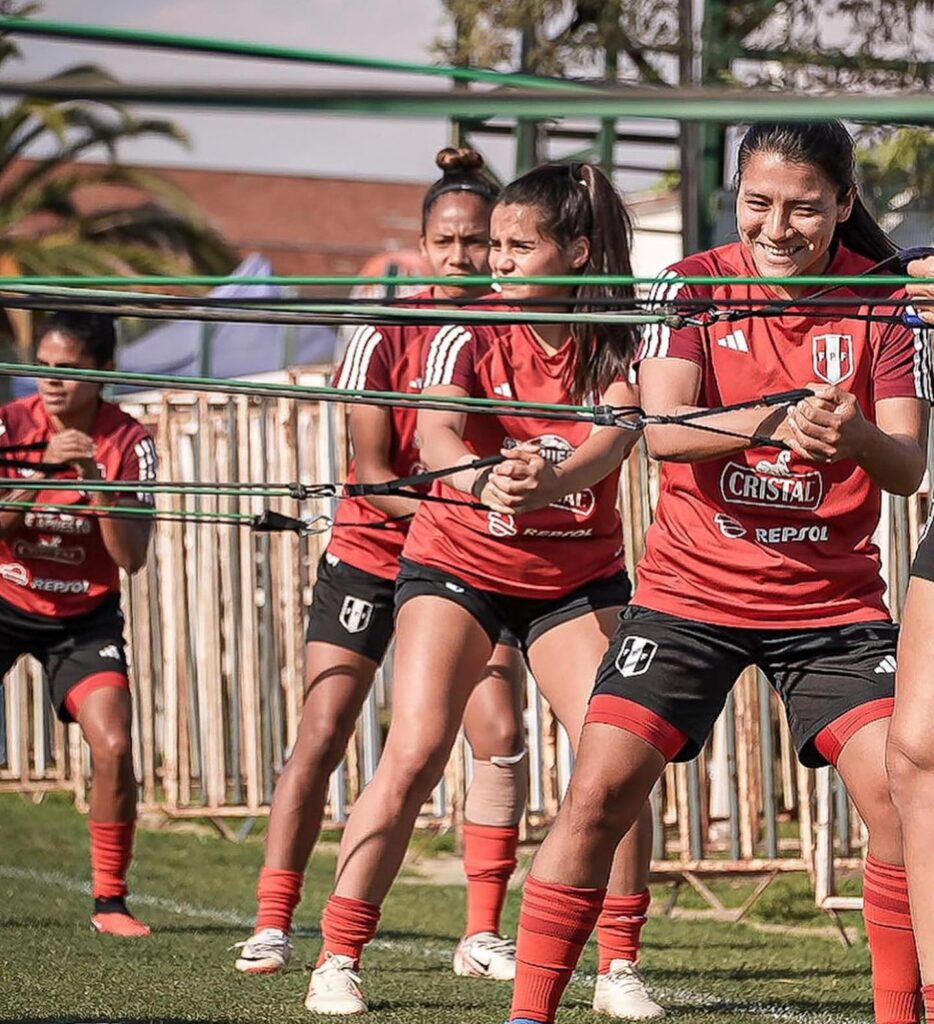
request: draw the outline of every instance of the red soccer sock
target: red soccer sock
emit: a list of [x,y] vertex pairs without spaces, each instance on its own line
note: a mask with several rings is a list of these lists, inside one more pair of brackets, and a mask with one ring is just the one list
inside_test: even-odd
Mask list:
[[520,1018],[551,1024],[554,1020],[560,1000],[587,941],[595,926],[605,895],[605,889],[579,888],[541,882],[530,875],[525,884],[517,943],[517,970],[511,1014],[512,1019]]
[[128,893],[126,878],[132,858],[135,829],[135,821],[111,822],[89,821],[92,875],[92,895],[95,899],[124,898]]
[[926,985],[922,987],[922,994],[924,1007],[925,1017],[927,1021],[934,1021],[934,985]]
[[647,889],[639,893],[620,896],[607,895],[597,922],[599,953],[598,974],[609,973],[611,960],[619,959],[636,962],[639,956],[641,931],[646,921],[651,898],[650,893]]
[[257,887],[258,908],[255,929],[256,933],[266,928],[277,928],[287,933],[291,931],[294,912],[300,901],[303,881],[303,873],[290,870],[265,867],[261,869]]
[[867,857],[864,879],[864,916],[872,960],[872,976],[875,1018],[876,1024],[917,1024],[920,1020],[920,974],[909,905],[906,872],[903,866],[884,863],[871,856]]
[[517,863],[516,855],[519,833],[518,827],[498,827],[464,823],[464,866],[467,879],[467,920],[464,935],[469,936],[482,932],[499,933],[502,909],[505,901],[508,883]]
[[357,899],[337,896],[332,894],[323,911],[321,926],[323,943],[318,962],[319,967],[330,955],[348,955],[358,967],[363,948],[375,936],[381,912],[381,907]]

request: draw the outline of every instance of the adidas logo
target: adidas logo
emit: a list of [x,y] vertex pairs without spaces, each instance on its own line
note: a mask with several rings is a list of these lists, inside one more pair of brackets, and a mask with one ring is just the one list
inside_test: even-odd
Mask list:
[[505,398],[513,398],[513,393],[510,384],[507,382],[502,384],[496,385],[493,388],[494,393]]
[[742,330],[738,330],[717,340],[718,346],[745,353],[749,353],[749,345]]
[[883,658],[879,664],[874,670],[875,674],[894,674],[897,667],[897,662],[895,657],[891,655],[888,655]]
[[99,657],[109,659],[120,660],[120,652],[118,648],[115,644],[109,644],[100,649],[98,653]]
[[445,587],[449,590],[454,593],[461,594],[465,593],[465,588],[451,582],[445,580]]

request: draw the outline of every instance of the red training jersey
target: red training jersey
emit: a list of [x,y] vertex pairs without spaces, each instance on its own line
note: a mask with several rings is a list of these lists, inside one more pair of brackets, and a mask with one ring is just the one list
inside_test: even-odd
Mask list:
[[[802,460],[789,451],[760,447],[702,463],[663,463],[656,519],[648,532],[633,603],[694,620],[739,627],[794,628],[833,626],[888,618],[877,548],[871,540],[880,516],[881,492],[853,459],[826,465]],[[684,359],[703,369],[698,405],[708,407],[734,403],[823,381],[854,393],[867,420],[875,420],[875,402],[886,398],[932,398],[927,353],[920,334],[902,325],[857,319],[869,313],[896,314],[902,310],[855,303],[849,308],[816,307],[763,318],[752,317],[677,329],[651,324],[645,328],[638,359]],[[666,282],[672,276],[757,276],[745,246],[736,242],[685,259],[668,269],[654,287],[654,298],[713,298],[720,309],[741,308],[733,300],[779,298],[767,286],[732,284],[700,287]],[[872,262],[840,246],[826,272],[831,275],[860,275]],[[896,296],[896,289],[873,287],[870,276],[864,286],[835,288],[829,297],[843,301],[855,295]]]
[[[563,596],[590,581],[616,573],[623,568],[623,541],[617,505],[619,469],[593,487],[566,497],[541,510],[517,516],[434,503],[423,503],[414,518],[403,554],[421,564],[448,571],[480,589],[526,598],[549,599]],[[474,397],[562,404],[571,404],[570,384],[577,350],[570,337],[557,353],[547,354],[528,325],[483,325],[475,326],[449,325],[436,330],[426,348],[423,378],[425,388],[452,384]],[[463,437],[467,447],[479,457],[497,454],[503,449],[531,439],[541,442],[544,456],[561,463],[591,435],[592,424],[484,413],[467,415]],[[435,481],[432,493],[464,502],[464,494],[443,481]]]
[[[76,491],[41,491],[35,497],[36,506],[48,506],[27,511],[21,529],[15,534],[0,541],[0,598],[29,614],[58,618],[89,613],[108,595],[119,591],[118,567],[106,550],[95,514],[81,514],[89,505],[89,493]],[[155,445],[149,432],[137,421],[112,404],[102,401],[90,435],[97,444],[96,459],[104,480],[154,481],[157,463]],[[12,402],[0,410],[0,446],[48,442],[55,432],[40,397],[36,395]],[[0,477],[27,479],[33,475],[33,470],[0,467]],[[75,470],[55,474],[53,479],[78,479]],[[11,456],[41,461],[42,456],[10,452]],[[150,505],[153,496],[141,493],[135,498]]]
[[[422,347],[425,338],[434,328],[419,325],[361,326],[355,331],[335,379],[335,386],[346,390],[371,390],[416,393],[421,390]],[[361,570],[386,579],[395,579],[399,571],[399,561],[410,520],[391,521],[390,515],[362,498],[341,498],[329,547],[330,553]],[[391,468],[397,477],[408,476],[420,471],[415,437],[417,410],[394,407],[389,409]],[[356,469],[352,462],[348,476],[348,482],[357,482]],[[431,295],[430,290],[419,294],[423,298]]]

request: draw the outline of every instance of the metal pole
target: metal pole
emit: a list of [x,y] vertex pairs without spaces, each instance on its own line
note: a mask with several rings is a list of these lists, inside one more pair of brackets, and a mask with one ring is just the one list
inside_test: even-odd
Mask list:
[[[699,249],[712,246],[715,215],[714,203],[723,186],[725,129],[722,124],[706,123],[697,126],[699,159],[697,179],[699,201],[697,205]],[[730,68],[730,59],[725,50],[723,31],[725,0],[705,0],[701,62],[701,86],[719,83],[719,71]]]
[[[598,155],[601,168],[607,176],[612,178],[614,167],[614,161],[616,137],[616,121],[612,118],[602,119],[597,142]],[[605,80],[615,83],[618,72],[618,51],[608,46],[605,51]]]
[[[700,146],[699,127],[696,122],[680,122],[680,188],[683,254],[696,253],[700,248],[700,214],[701,198],[699,190],[699,156]],[[679,82],[682,88],[687,88],[695,84],[695,58],[693,0],[679,0]]]
[[[516,126],[516,175],[520,176],[539,164],[538,143],[539,124],[535,120],[523,119],[518,119]],[[520,66],[523,71],[527,71],[531,62],[531,56],[536,44],[535,28],[527,28],[522,31],[520,54]]]
[[778,840],[776,814],[775,767],[771,707],[771,687],[762,672],[757,672],[759,699],[760,727],[760,749],[763,785],[763,801],[764,833],[767,858],[773,859],[778,857]]

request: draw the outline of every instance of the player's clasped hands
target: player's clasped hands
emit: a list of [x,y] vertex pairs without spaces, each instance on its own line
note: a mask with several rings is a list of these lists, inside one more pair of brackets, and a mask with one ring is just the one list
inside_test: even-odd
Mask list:
[[[906,287],[906,293],[912,299],[931,304],[917,306],[917,312],[926,323],[934,324],[934,284],[910,283]],[[908,266],[908,274],[913,277],[924,278],[934,278],[934,256],[929,256],[924,259],[912,261]]]
[[523,442],[515,447],[502,450],[505,461],[493,467],[481,491],[480,500],[496,511],[514,515],[533,511],[546,507],[560,496],[558,476],[552,463],[543,457],[540,446],[533,442]]
[[831,463],[856,456],[862,444],[868,424],[854,395],[836,386],[813,384],[807,386],[815,394],[789,408],[782,439],[797,455],[810,461]]
[[81,477],[85,479],[100,478],[100,473],[96,460],[96,443],[91,437],[75,429],[67,429],[53,435],[49,441],[44,456],[44,461],[52,463],[68,463],[73,465]]

